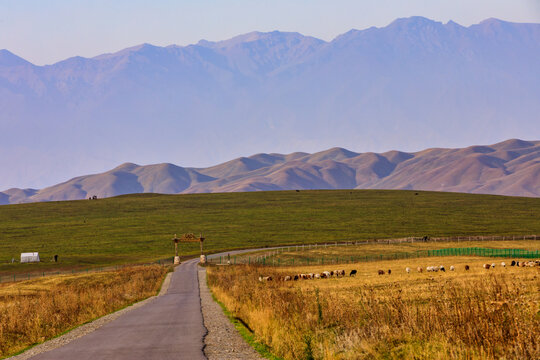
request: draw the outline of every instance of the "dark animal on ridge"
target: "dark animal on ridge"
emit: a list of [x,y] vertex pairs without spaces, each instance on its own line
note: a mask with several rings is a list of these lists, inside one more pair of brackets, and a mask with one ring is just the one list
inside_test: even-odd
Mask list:
[[378,270],[378,275],[384,275],[385,274],[384,270]]
[[357,270],[353,270],[355,269],[351,270],[349,277],[350,276],[355,276],[357,274]]

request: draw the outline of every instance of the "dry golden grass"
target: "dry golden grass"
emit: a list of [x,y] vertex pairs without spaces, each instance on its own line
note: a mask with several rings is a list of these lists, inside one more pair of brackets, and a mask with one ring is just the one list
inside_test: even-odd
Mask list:
[[[209,283],[215,295],[231,311],[249,325],[259,340],[267,344],[275,354],[286,359],[382,359],[386,358],[421,359],[485,359],[506,358],[527,359],[540,358],[540,288],[540,268],[500,267],[501,259],[449,257],[386,261],[335,266],[346,270],[357,269],[357,277],[337,278],[291,282],[274,281],[262,283],[258,281],[258,275],[272,275],[275,279],[281,276],[335,269],[331,266],[278,268],[247,266],[209,267]],[[426,273],[425,266],[446,265],[447,272]],[[496,262],[498,266],[490,270],[483,269],[481,264]],[[381,276],[376,273],[380,270],[392,269],[392,274]],[[416,271],[418,266],[425,268],[423,274]],[[455,272],[448,271],[451,264],[457,268]],[[405,271],[410,266],[414,271],[408,275]],[[464,271],[465,264],[470,265],[471,271]]]
[[124,268],[120,270],[100,273],[55,276],[15,283],[0,284],[0,358],[13,354],[33,344],[39,343],[56,336],[72,328],[156,294],[168,269],[157,265]]

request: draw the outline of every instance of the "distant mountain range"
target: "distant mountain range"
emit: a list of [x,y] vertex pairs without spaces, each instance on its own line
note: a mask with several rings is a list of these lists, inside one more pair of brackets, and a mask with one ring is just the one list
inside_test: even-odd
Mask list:
[[261,154],[239,158],[209,168],[184,168],[168,163],[143,166],[126,163],[104,173],[77,177],[63,183],[40,190],[28,189],[11,189],[0,193],[0,204],[11,204],[23,202],[84,199],[95,195],[100,198],[133,193],[163,193],[168,194],[218,192],[237,192],[300,189],[407,189],[464,192],[536,197],[540,196],[540,141],[526,141],[513,139],[488,146],[475,146],[459,149],[449,149],[435,148],[413,153],[394,151],[383,153],[357,153],[341,148],[335,148],[312,154],[296,152],[287,155],[277,154]]
[[[291,152],[300,149],[311,152],[337,145],[361,151],[383,151],[397,147],[407,151],[436,146],[453,147],[476,143],[488,143],[507,138],[540,138],[540,24],[521,24],[492,19],[467,27],[451,22],[445,24],[420,17],[398,19],[385,27],[350,31],[328,42],[296,33],[281,32],[251,33],[219,42],[201,41],[195,45],[158,47],[146,44],[91,58],[74,57],[51,65],[36,66],[6,50],[0,51],[0,188],[18,185],[41,187],[92,169],[105,169],[127,160],[145,163],[164,161],[185,164],[214,164],[245,154],[263,151]],[[195,170],[179,176],[186,184],[171,190],[205,189],[214,173],[199,173]],[[329,179],[311,183],[303,177],[298,186],[355,186],[367,180],[335,184]],[[258,169],[262,177],[274,176],[271,188],[280,187],[279,179],[288,184],[288,175],[267,174]],[[141,169],[134,168],[122,181],[129,184]],[[377,168],[383,175],[395,164],[388,158],[388,163]],[[244,184],[227,182],[222,189],[241,189]],[[369,177],[375,186],[391,186],[385,181]],[[259,160],[250,158],[243,167],[257,166]],[[287,161],[270,157],[273,167]],[[345,171],[341,164],[329,172]],[[27,198],[29,194],[17,193],[16,198]],[[110,174],[110,182],[118,180]]]

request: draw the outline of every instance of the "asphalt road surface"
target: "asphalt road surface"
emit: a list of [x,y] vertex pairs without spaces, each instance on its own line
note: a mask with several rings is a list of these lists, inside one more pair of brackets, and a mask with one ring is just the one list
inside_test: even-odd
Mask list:
[[157,298],[140,308],[130,311],[91,333],[53,350],[36,355],[32,359],[70,360],[103,359],[128,360],[149,359],[187,359],[192,360],[205,359],[203,352],[203,340],[206,330],[203,325],[197,274],[197,266],[199,259],[193,259],[185,262],[175,268],[167,293]]

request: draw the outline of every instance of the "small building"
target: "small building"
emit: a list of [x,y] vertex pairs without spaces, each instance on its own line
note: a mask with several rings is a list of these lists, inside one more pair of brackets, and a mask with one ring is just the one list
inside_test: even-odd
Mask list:
[[27,253],[21,253],[21,257],[20,261],[21,263],[40,262],[39,253],[37,252],[31,252]]

